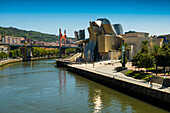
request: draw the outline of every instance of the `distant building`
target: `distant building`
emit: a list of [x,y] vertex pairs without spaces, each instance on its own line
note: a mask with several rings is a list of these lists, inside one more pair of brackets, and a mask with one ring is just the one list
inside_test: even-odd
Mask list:
[[45,44],[45,42],[41,41],[39,42],[38,43],[39,46],[44,46]]
[[157,38],[153,38],[149,37],[149,33],[140,32],[132,31],[128,31],[130,32],[125,32],[125,34],[121,34],[120,37],[121,35],[125,43],[128,43],[129,47],[130,45],[131,50],[129,51],[128,58],[130,61],[133,57],[133,56],[137,54],[140,49],[140,46],[141,42],[146,40],[150,42],[150,47],[153,47],[153,45],[157,45],[161,46],[163,42],[163,39],[159,38],[161,39]]
[[[80,32],[76,31],[74,32],[76,40],[77,41],[86,39],[85,38],[85,29],[81,30],[78,31]],[[83,44],[78,44],[78,47],[83,47]]]
[[156,38],[160,38],[158,39],[162,38],[163,39],[163,43],[168,43],[170,40],[170,34],[166,35],[161,35]]
[[26,43],[29,44],[33,41],[31,39],[27,38],[24,40],[28,42]]
[[79,30],[79,40],[85,39],[85,29],[81,30]]
[[2,43],[16,44],[21,44],[21,40],[19,39],[22,37],[17,37],[9,36],[6,36],[2,37]]
[[76,41],[78,41],[79,38],[78,33],[76,30],[74,33]]

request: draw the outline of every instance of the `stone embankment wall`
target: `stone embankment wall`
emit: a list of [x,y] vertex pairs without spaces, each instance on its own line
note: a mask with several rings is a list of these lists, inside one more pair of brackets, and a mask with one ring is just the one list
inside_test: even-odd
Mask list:
[[128,82],[127,82],[120,80],[112,78],[98,74],[88,71],[80,69],[73,67],[68,66],[67,69],[67,70],[72,72],[89,79],[101,84],[102,84],[113,89],[115,89],[122,92],[130,95],[139,99],[143,100],[147,102],[166,109],[170,110],[170,108],[168,107],[170,104],[170,93],[168,93],[157,90],[147,87],[142,86]]
[[58,67],[67,67],[68,64],[72,64],[70,62],[66,62],[65,60],[65,62],[58,60],[57,59],[56,64]]
[[163,84],[163,86],[170,87],[170,79],[164,79]]
[[165,92],[158,90],[147,87],[142,86],[137,84],[133,84],[133,83],[120,80],[107,76],[105,76],[101,74],[99,74],[89,71],[74,67],[68,65],[66,64],[70,64],[67,62],[57,61],[57,66],[62,67],[67,67],[67,70],[71,72],[75,73],[79,75],[94,81],[95,82],[102,84],[113,89],[115,89],[119,91],[134,97],[152,104],[163,108],[167,110],[170,110],[169,106],[170,104],[170,93]]
[[0,62],[0,67],[5,65],[8,64],[17,62],[21,62],[23,59],[21,58],[19,59],[12,59],[1,61]]
[[27,59],[22,59],[24,58],[16,59],[12,59],[0,61],[0,67],[5,65],[8,64],[17,62],[28,61],[41,60],[50,59],[54,59],[58,57],[49,57],[51,58],[45,57],[35,57],[37,58],[33,58],[29,59],[31,58]]

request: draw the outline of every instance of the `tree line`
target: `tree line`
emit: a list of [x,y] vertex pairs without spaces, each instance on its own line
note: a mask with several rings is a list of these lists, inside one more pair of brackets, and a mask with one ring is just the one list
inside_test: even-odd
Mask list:
[[54,56],[59,56],[59,49],[54,49],[56,50],[52,49],[54,50],[47,50],[43,48],[35,47],[33,49],[34,54],[33,52],[35,58],[36,57],[43,57],[47,56],[50,57],[56,55]]
[[133,57],[132,61],[132,65],[138,68],[144,68],[148,69],[149,68],[156,67],[156,76],[157,74],[158,66],[163,67],[165,73],[165,67],[166,67],[170,66],[170,43],[168,44],[163,44],[163,46],[161,47],[157,45],[154,45],[153,48],[149,49],[150,43],[149,45],[149,41],[142,41],[140,47],[141,48],[139,52],[134,56]]
[[[33,56],[36,57],[50,57],[54,56],[58,57],[59,55],[59,49],[58,48],[54,49],[46,50],[48,49],[38,47],[34,47],[33,50]],[[7,53],[3,52],[0,53],[0,60],[4,59],[5,58],[9,58],[7,57],[12,58],[17,58],[24,57],[24,53],[25,54],[24,52],[23,55],[19,49],[14,49],[16,50],[12,50],[9,52],[9,56]],[[76,53],[76,49],[72,48],[69,48],[65,50],[65,52],[68,56],[69,55],[72,53]]]

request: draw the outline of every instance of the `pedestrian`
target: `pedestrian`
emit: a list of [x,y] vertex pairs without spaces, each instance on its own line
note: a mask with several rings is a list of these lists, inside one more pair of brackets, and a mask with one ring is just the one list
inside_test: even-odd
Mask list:
[[95,66],[94,61],[93,63],[93,69]]
[[150,87],[152,88],[153,84],[152,85],[152,80],[150,83]]

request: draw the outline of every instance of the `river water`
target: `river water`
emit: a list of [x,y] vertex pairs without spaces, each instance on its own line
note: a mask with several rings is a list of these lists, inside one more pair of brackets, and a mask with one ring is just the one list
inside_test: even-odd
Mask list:
[[0,68],[0,113],[152,113],[150,112],[157,113],[166,113],[167,111],[156,107],[131,97],[116,91],[94,82],[79,76],[70,72],[63,68],[56,68],[53,60],[48,60],[44,61],[21,62],[8,65]]

